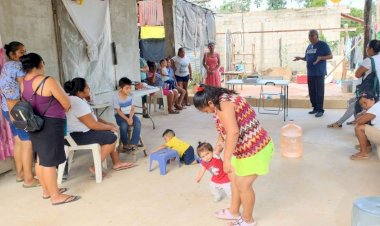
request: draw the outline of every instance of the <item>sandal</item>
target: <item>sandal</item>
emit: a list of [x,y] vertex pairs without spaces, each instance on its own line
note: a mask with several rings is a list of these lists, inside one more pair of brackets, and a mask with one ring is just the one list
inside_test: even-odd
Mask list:
[[[370,145],[371,146],[367,146],[367,151],[370,152],[372,151],[372,146]],[[360,151],[360,145],[358,144],[359,145],[355,145],[355,149]]]
[[351,161],[352,160],[364,160],[369,158],[369,154],[363,154],[360,152],[357,153],[350,156]]
[[345,124],[350,125],[355,125],[356,123],[355,119],[354,121],[348,122]]
[[181,112],[174,110],[175,111],[171,110],[173,111],[168,111],[169,114],[179,114]]
[[342,125],[341,125],[336,122],[328,125],[327,124],[327,128],[342,128]]
[[[69,189],[67,188],[59,188],[59,193],[61,194],[67,191]],[[43,195],[42,198],[45,199],[49,199],[50,197],[50,195],[46,196]]]
[[32,184],[28,185],[24,184],[22,185],[24,189],[25,188],[29,188],[40,187],[41,185],[39,181],[40,180],[35,179]]
[[69,196],[63,201],[55,203],[52,203],[52,205],[58,205],[65,204],[79,200],[81,197],[79,196],[73,196],[71,195]]
[[241,215],[235,216],[230,212],[228,208],[224,208],[226,209],[222,209],[216,212],[214,212],[214,216],[220,219],[229,220],[237,220],[242,217],[239,216]]
[[183,107],[180,106],[176,104],[174,106],[176,110],[183,110]]
[[257,224],[257,223],[254,219],[253,222],[249,223],[245,222],[241,217],[233,222],[228,223],[227,225],[230,226],[256,226]]

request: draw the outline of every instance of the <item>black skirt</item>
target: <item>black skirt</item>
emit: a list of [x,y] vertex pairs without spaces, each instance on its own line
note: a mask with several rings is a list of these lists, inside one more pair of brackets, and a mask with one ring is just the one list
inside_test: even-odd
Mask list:
[[29,132],[29,136],[32,143],[33,152],[34,152],[38,155],[40,165],[46,167],[55,167],[62,163],[66,160],[66,157],[64,149],[64,131],[65,123],[66,119],[44,117],[44,124],[41,130],[36,132]]

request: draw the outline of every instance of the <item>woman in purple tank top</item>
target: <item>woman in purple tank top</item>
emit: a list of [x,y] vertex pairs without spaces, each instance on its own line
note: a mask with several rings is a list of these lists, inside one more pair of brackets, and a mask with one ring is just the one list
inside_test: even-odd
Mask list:
[[20,58],[22,64],[23,70],[27,73],[21,85],[22,97],[32,105],[35,113],[38,114],[44,118],[44,124],[41,130],[36,132],[29,132],[30,139],[32,143],[33,149],[37,154],[36,173],[39,179],[43,189],[43,199],[50,199],[53,205],[64,204],[78,200],[80,196],[75,196],[63,194],[67,189],[65,188],[58,188],[57,181],[56,167],[66,160],[64,148],[64,130],[66,118],[65,114],[70,108],[70,103],[68,97],[61,86],[53,77],[49,77],[33,97],[32,96],[38,86],[45,77],[45,67],[42,59],[38,54],[30,53]]

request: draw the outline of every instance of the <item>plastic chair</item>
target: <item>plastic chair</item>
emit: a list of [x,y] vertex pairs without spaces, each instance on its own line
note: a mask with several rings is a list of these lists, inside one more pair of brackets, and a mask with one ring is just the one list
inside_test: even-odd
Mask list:
[[[277,86],[277,90],[271,91],[265,91],[264,88],[265,86],[272,85],[275,87],[277,85],[273,82],[268,82],[264,85],[261,85],[258,103],[258,112],[262,114],[274,114],[278,115],[284,108],[283,103],[283,101],[285,97],[285,90],[283,86],[282,85],[279,89]],[[272,97],[278,97],[279,102],[277,107],[268,107],[268,103],[266,106],[265,101],[271,99],[271,100],[275,99]]]
[[354,201],[353,211],[352,216],[352,226],[380,226],[380,197],[375,197],[371,196],[373,197],[368,197],[360,198]]
[[179,153],[175,151],[170,149],[165,149],[161,150],[151,154],[150,157],[150,162],[149,171],[152,171],[152,163],[155,159],[158,162],[160,170],[160,174],[162,175],[166,175],[166,169],[167,161],[173,158],[175,158],[179,165],[179,167],[181,166],[180,159],[178,154]]
[[[101,153],[101,148],[99,144],[81,145],[77,145],[73,138],[68,134],[65,138],[67,142],[68,142],[70,146],[65,146],[66,161],[61,164],[58,166],[58,170],[57,183],[60,184],[62,183],[63,176],[66,163],[68,163],[68,171],[69,173],[74,153],[75,151],[82,150],[91,150],[93,155],[96,182],[101,184],[102,180],[102,172]],[[107,160],[103,161],[103,168],[107,168]]]
[[154,112],[158,111],[157,110],[156,108],[157,104],[157,100],[158,98],[162,98],[163,106],[163,110],[164,114],[168,115],[168,110],[167,95],[166,97],[163,93],[163,89],[161,88],[160,87],[160,91],[157,92],[152,95],[149,96],[149,105],[148,110],[150,114],[151,108],[151,104],[154,104]]

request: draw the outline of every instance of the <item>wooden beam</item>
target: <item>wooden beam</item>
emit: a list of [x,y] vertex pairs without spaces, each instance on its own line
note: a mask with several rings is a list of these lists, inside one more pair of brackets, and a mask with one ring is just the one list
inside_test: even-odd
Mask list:
[[348,14],[342,13],[341,14],[342,18],[343,17],[359,23],[364,25],[365,23],[365,21],[363,19],[352,16]]
[[[311,29],[309,28],[307,29],[297,29],[283,30],[279,30],[261,31],[252,31],[244,32],[245,34],[264,33],[273,33],[290,32],[301,32],[308,31]],[[352,31],[356,31],[356,28],[320,28],[316,30],[331,31],[347,31],[345,30]],[[223,32],[218,32],[217,35],[224,35],[227,33]],[[231,34],[240,34],[243,32],[231,32]]]

